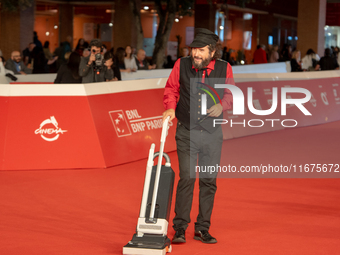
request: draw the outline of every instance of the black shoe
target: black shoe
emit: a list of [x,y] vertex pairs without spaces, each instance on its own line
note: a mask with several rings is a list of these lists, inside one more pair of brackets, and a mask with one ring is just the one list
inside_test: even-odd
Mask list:
[[183,228],[179,228],[181,229],[177,230],[172,240],[172,243],[184,243],[186,242],[185,235],[185,230]]
[[213,243],[217,243],[217,240],[213,237],[211,236],[207,230],[200,230],[202,231],[195,232],[194,239],[197,240],[202,241],[204,243],[208,243],[212,244]]

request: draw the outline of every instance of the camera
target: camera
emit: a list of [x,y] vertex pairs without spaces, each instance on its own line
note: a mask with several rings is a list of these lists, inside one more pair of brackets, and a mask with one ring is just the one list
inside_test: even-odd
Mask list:
[[95,64],[97,67],[101,67],[103,64],[103,55],[101,53],[97,53],[96,55],[95,53]]

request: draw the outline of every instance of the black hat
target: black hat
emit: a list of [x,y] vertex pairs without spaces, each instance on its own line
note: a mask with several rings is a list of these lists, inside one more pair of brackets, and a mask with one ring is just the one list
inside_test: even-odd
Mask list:
[[197,28],[196,31],[196,36],[193,41],[189,46],[195,48],[199,48],[204,47],[208,45],[215,45],[219,39],[219,37],[211,31],[207,29],[203,28]]

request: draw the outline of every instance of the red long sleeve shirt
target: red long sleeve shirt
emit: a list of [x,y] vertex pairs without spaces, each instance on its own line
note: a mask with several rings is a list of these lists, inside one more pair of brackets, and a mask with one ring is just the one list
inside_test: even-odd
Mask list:
[[258,48],[260,49],[255,50],[253,57],[254,61],[254,64],[260,64],[267,63],[266,51],[261,48]]
[[[178,59],[175,64],[170,75],[166,84],[164,93],[163,104],[166,110],[169,109],[176,109],[177,103],[179,98],[180,84],[179,80],[180,72],[180,59]],[[224,88],[224,95],[222,99],[222,103],[223,111],[231,108],[233,100],[230,90]],[[229,63],[228,63],[226,71],[226,79],[225,83],[234,85],[232,69]],[[212,60],[207,67],[208,77],[213,69],[214,70],[216,60]],[[202,79],[203,84],[205,80],[205,73],[203,72]],[[197,73],[197,68],[196,71]]]

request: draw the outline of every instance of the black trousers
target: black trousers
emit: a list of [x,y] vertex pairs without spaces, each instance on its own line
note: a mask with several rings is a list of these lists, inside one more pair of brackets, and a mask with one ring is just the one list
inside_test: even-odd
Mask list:
[[177,188],[175,208],[175,216],[173,220],[173,227],[176,231],[180,228],[186,229],[190,220],[190,213],[192,205],[193,193],[196,176],[199,176],[199,212],[195,226],[195,231],[205,230],[209,230],[211,216],[213,208],[215,194],[217,189],[216,182],[217,173],[212,174],[204,172],[204,168],[210,166],[215,166],[220,164],[221,152],[223,137],[221,126],[212,134],[204,130],[193,129],[189,130],[182,125],[179,121],[177,125],[176,135],[177,151],[179,162],[179,177],[180,177]]

